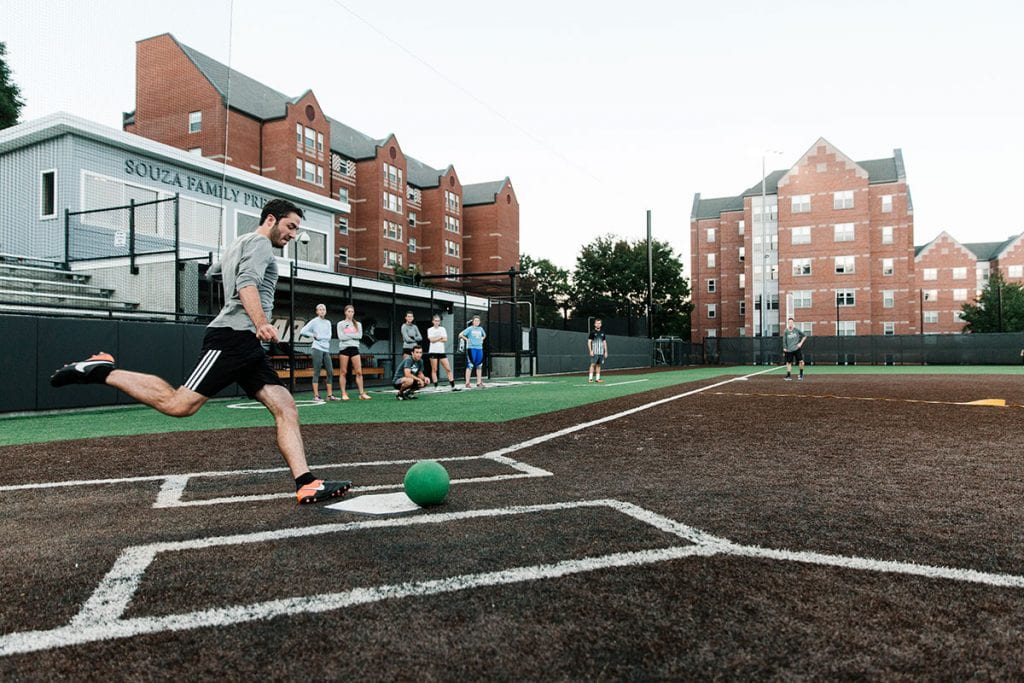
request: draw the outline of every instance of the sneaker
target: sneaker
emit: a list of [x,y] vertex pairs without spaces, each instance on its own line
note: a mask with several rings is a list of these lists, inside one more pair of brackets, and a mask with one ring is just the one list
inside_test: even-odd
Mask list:
[[322,398],[318,396],[313,398],[313,403],[316,404],[322,404],[326,402],[323,398]]
[[406,399],[409,400],[418,399],[418,397],[416,393],[412,391],[411,391],[406,394]]
[[108,353],[100,352],[83,361],[67,364],[53,373],[50,378],[50,383],[54,388],[72,384],[104,383],[106,374],[101,380],[93,371],[99,368],[105,368],[114,369],[115,358]]
[[466,383],[465,386],[466,389],[471,389],[472,387],[470,383]]
[[327,399],[329,401],[341,401],[342,399],[337,396],[333,395],[329,395]]
[[342,496],[349,491],[352,485],[352,481],[327,481],[318,479],[302,487],[296,492],[298,503],[303,504],[315,503]]
[[602,379],[599,378],[594,381],[597,383],[604,383]]
[[454,384],[453,383],[451,389],[453,392],[457,392],[461,390],[461,388]]
[[784,381],[788,381],[786,382],[792,381],[792,377],[788,376],[786,376],[785,378],[784,376]]
[[405,395],[402,391],[398,391],[396,395],[396,399],[400,401],[405,400],[406,396]]
[[797,379],[799,380],[797,381],[803,381],[804,377],[803,375],[799,375]]
[[593,378],[588,378],[588,383],[593,383]]

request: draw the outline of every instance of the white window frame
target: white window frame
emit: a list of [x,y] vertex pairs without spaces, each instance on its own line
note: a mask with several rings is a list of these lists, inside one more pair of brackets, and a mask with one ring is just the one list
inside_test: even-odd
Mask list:
[[811,210],[811,195],[793,195],[791,198],[791,213],[809,213]]
[[717,278],[708,278],[706,283],[708,293],[715,293],[717,290]]
[[893,210],[893,195],[881,195],[881,213],[891,213]]
[[924,302],[933,302],[938,301],[939,289],[929,289],[927,290],[922,290],[922,298]]
[[895,335],[895,322],[885,321],[883,324],[883,335],[890,336]]
[[882,258],[882,276],[894,276],[894,258]]
[[[57,207],[57,182],[58,172],[56,168],[51,168],[40,171],[39,176],[40,180],[39,191],[39,220],[49,220],[54,219],[58,216]],[[48,214],[44,212],[45,206],[45,194],[46,182],[45,177],[52,174],[52,196],[50,197],[52,204],[52,212]]]
[[717,319],[717,303],[712,303],[707,305],[707,319]]
[[739,220],[738,223],[738,234],[740,235],[744,235],[745,233],[745,220]]
[[953,301],[967,301],[968,294],[968,290],[965,288],[958,288],[952,290],[953,294]]
[[856,336],[856,321],[839,321],[836,329],[837,336]]
[[792,292],[792,304],[794,309],[805,308],[812,308],[812,290],[797,290]]
[[739,289],[745,289],[745,273],[739,273],[738,277],[739,285]]
[[833,210],[844,210],[854,208],[854,192],[851,190],[833,192]]
[[745,262],[745,246],[740,246],[738,249],[738,260],[741,262]]
[[795,277],[803,277],[812,275],[813,267],[811,258],[792,259],[792,275]]
[[713,252],[707,254],[707,268],[716,268],[716,254]]
[[716,228],[706,228],[706,239],[707,243],[716,243]]
[[302,180],[311,184],[316,184],[316,164],[310,161],[304,161],[303,177]]
[[855,264],[856,260],[856,256],[847,255],[834,257],[834,270],[835,274],[852,274],[856,272]]
[[938,311],[924,311],[922,315],[923,323],[926,324],[936,324],[939,322],[939,318]]
[[316,145],[316,131],[309,127],[304,127],[304,146],[306,150],[315,151]]
[[408,249],[409,253],[416,253],[417,243],[415,237],[410,237],[408,241]]
[[811,244],[811,226],[801,226],[799,227],[795,227],[791,229],[791,245]]
[[202,132],[202,110],[198,111],[191,111],[188,115],[188,133],[191,134]]
[[892,244],[894,241],[894,228],[891,226],[883,226],[881,234],[881,244]]
[[344,216],[338,216],[338,227],[339,233],[345,235],[349,234],[349,218]]
[[834,242],[847,242],[855,240],[855,223],[836,223],[834,226]]
[[745,300],[741,300],[737,303],[739,303],[739,317],[745,317],[746,311],[746,304]]
[[938,268],[923,268],[922,271],[922,281],[932,281],[937,280],[938,276]]
[[882,290],[882,296],[883,308],[895,308],[895,290]]
[[338,260],[340,265],[348,265],[349,261],[349,252],[348,247],[338,247]]
[[957,280],[966,280],[968,276],[967,275],[967,267],[953,267],[952,270],[952,279]]
[[856,306],[856,289],[836,289],[835,292],[836,305],[841,308],[846,307],[852,307]]

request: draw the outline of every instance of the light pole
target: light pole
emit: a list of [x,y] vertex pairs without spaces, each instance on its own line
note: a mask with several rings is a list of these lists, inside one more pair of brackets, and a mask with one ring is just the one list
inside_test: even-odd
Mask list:
[[308,245],[310,238],[307,232],[301,232],[297,236],[292,247],[292,255],[290,279],[290,310],[288,331],[289,347],[289,389],[293,394],[295,389],[295,352],[294,347],[296,342],[294,329],[295,325],[295,294],[298,266],[298,244]]
[[769,154],[781,156],[782,152],[775,150],[765,150],[762,154],[762,175],[760,217],[760,235],[762,262],[762,277],[760,319],[760,329],[762,340],[762,357],[764,346],[763,339],[766,335],[766,311],[768,304],[767,281],[767,273],[770,266],[770,256],[768,250],[767,228],[766,221],[766,159]]

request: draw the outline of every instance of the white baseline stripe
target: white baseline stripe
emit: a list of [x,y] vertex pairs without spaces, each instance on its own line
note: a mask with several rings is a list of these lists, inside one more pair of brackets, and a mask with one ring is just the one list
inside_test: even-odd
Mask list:
[[606,387],[623,385],[635,383],[646,382],[650,379],[638,379],[640,380],[635,380],[620,382],[610,383],[604,382],[600,384],[590,384],[592,383],[573,385],[576,386],[601,386]]

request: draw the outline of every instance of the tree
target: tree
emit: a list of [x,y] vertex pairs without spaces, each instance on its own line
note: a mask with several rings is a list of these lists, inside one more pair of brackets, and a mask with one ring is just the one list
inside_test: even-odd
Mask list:
[[981,333],[990,332],[1024,332],[1024,287],[1015,283],[1007,284],[1001,273],[996,269],[991,275],[979,298],[973,303],[964,304],[962,308],[962,317],[965,322],[964,331]]
[[10,71],[6,61],[6,46],[4,42],[0,42],[0,130],[17,124],[21,109],[25,104],[20,98],[20,88],[12,81]]
[[[644,315],[646,308],[648,277],[647,242],[643,238],[631,243],[610,235],[598,238],[583,247],[578,257],[573,279],[572,301],[577,315],[626,316],[638,317]],[[689,339],[690,321],[689,285],[683,275],[683,264],[668,243],[655,240],[652,244],[653,282],[653,331],[656,336],[671,335]]]
[[520,271],[519,296],[525,298],[534,297],[534,312],[536,325],[543,327],[560,327],[563,319],[562,307],[567,303],[570,292],[570,274],[568,270],[557,267],[547,259],[535,259],[523,253],[520,258]]

